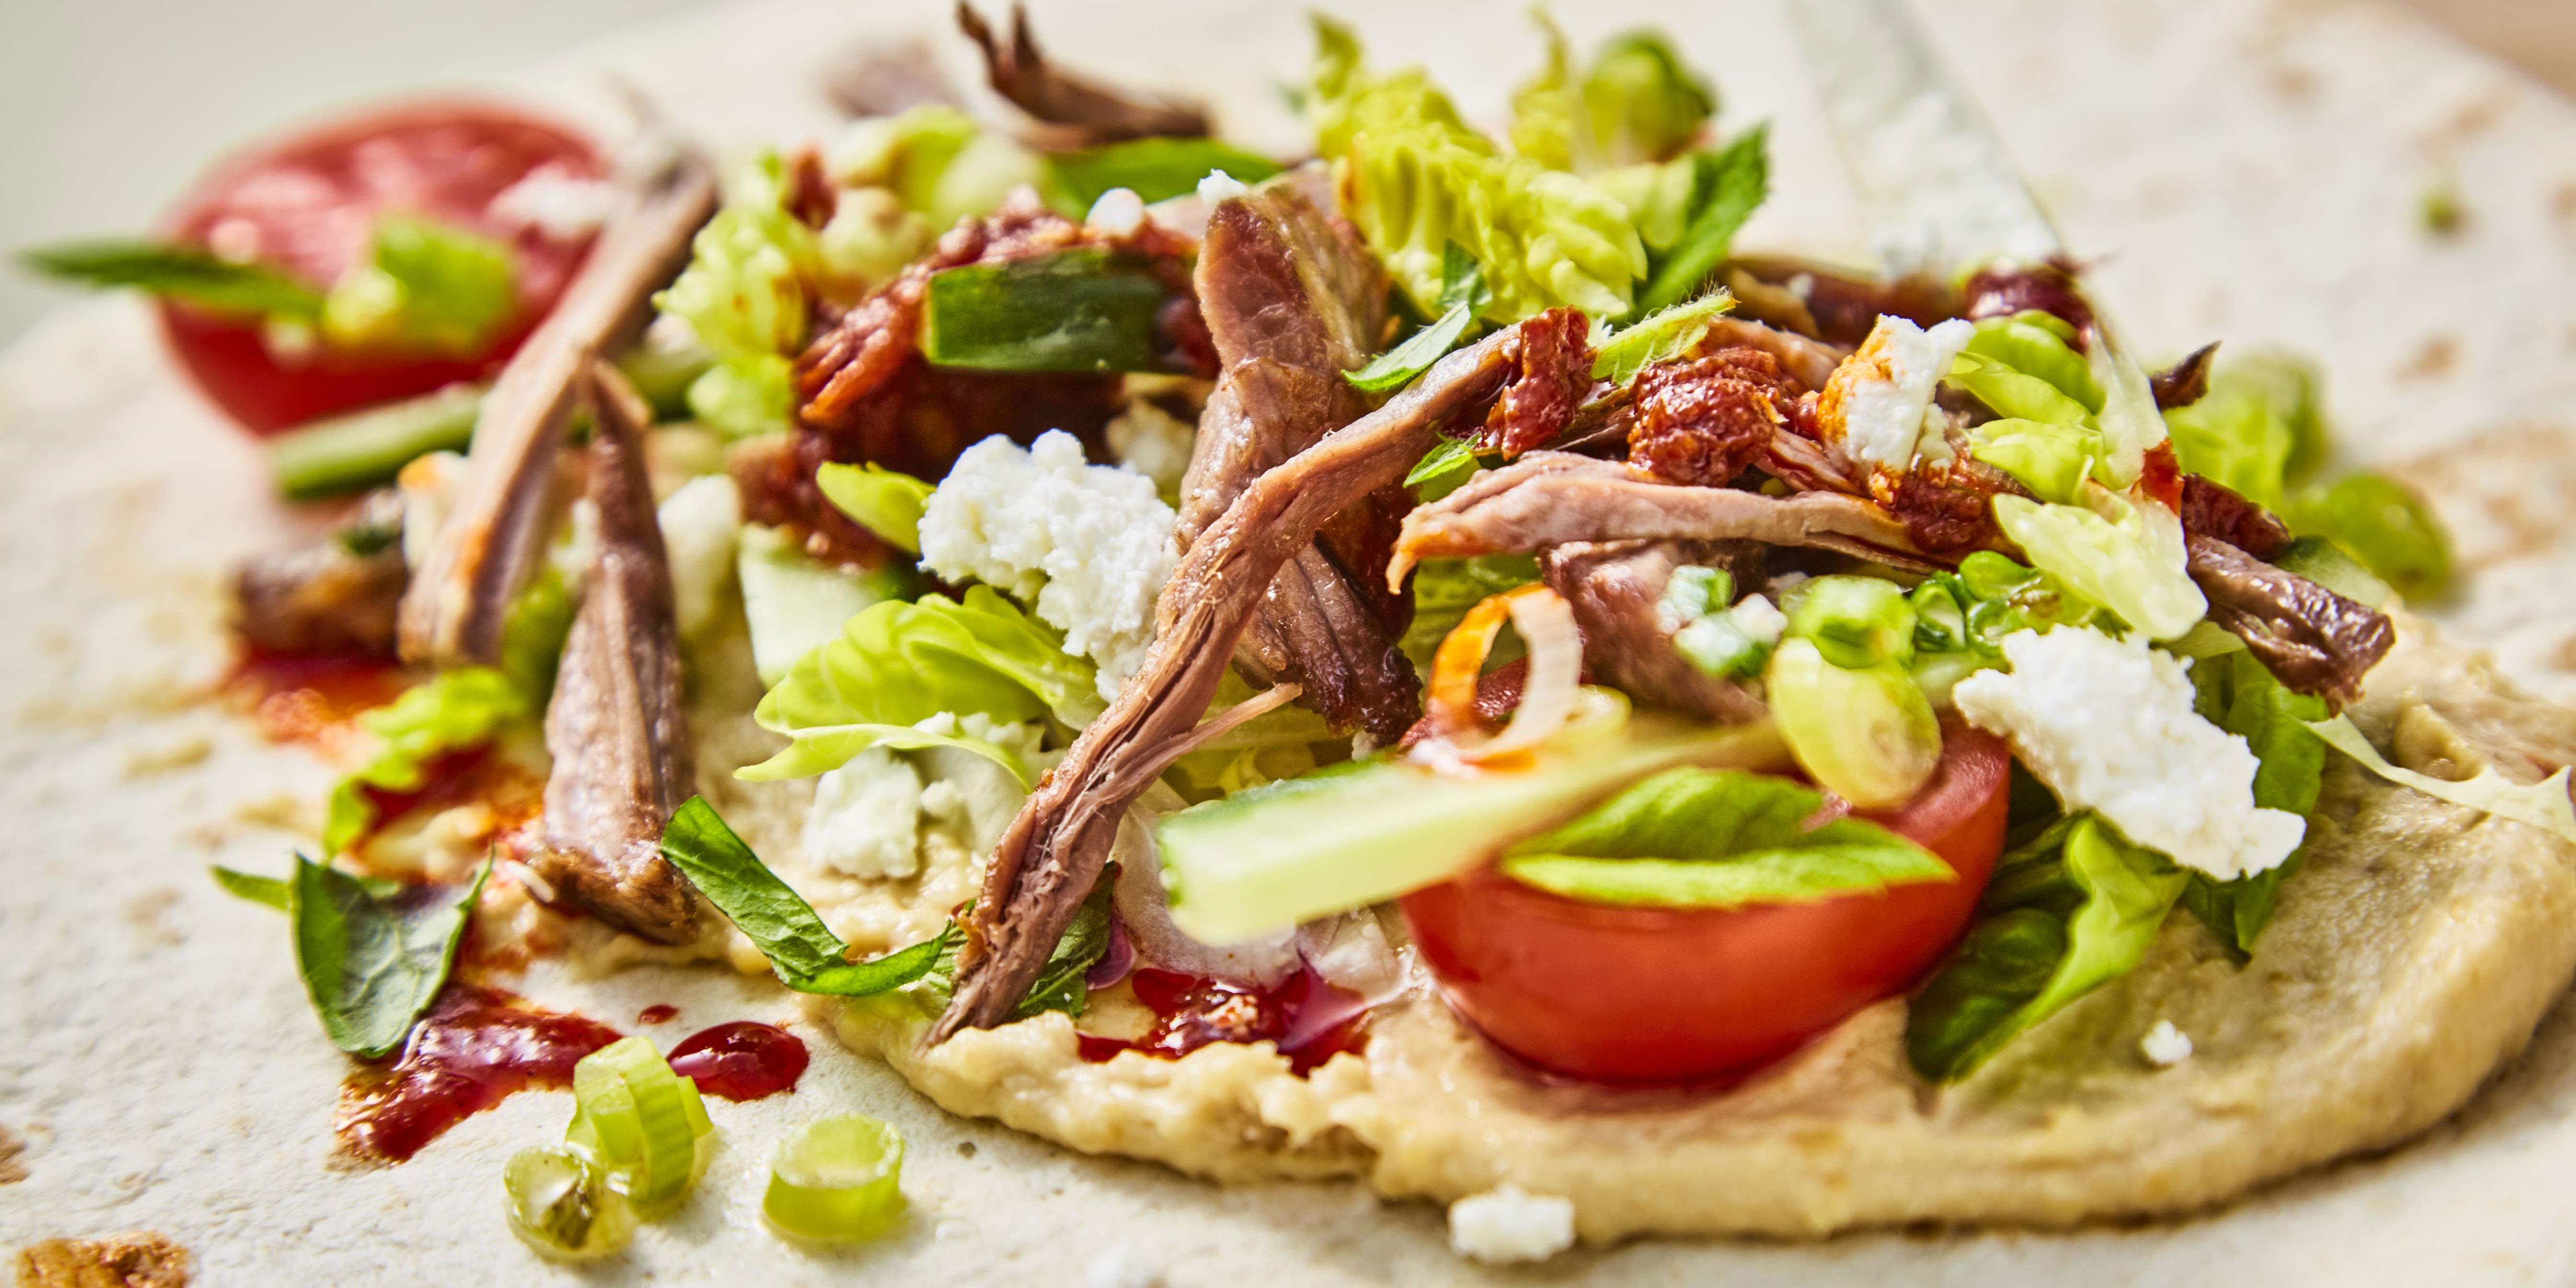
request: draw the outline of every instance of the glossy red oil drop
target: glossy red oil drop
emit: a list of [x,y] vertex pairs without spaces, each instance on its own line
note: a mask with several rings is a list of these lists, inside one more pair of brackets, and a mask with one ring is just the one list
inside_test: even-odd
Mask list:
[[657,1025],[669,1022],[679,1014],[679,1008],[674,1005],[665,1003],[655,1003],[642,1008],[638,1016],[638,1023],[646,1025]]
[[1085,1061],[1102,1062],[1130,1050],[1156,1058],[1176,1059],[1211,1043],[1272,1041],[1289,1060],[1293,1072],[1302,1076],[1340,1052],[1361,1053],[1366,1046],[1366,1005],[1358,995],[1334,985],[1306,969],[1270,989],[1261,989],[1148,967],[1138,967],[1129,978],[1136,998],[1157,1016],[1156,1022],[1144,1036],[1131,1040],[1078,1034],[1078,1052]]
[[776,1026],[746,1020],[717,1025],[686,1038],[670,1052],[669,1063],[675,1073],[693,1079],[701,1092],[734,1101],[755,1100],[792,1090],[809,1063],[809,1051],[800,1039]]
[[403,1161],[467,1117],[528,1086],[568,1087],[576,1062],[621,1037],[615,1029],[582,1016],[542,1010],[505,991],[450,982],[413,1031],[401,1055],[388,1066],[369,1066],[344,1083],[334,1129],[346,1148],[362,1157],[384,1161]]

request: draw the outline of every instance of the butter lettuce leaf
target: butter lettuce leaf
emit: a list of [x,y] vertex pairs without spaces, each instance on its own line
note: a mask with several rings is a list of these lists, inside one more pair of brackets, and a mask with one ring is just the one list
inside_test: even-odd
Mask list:
[[2345,714],[2306,726],[2328,745],[2349,756],[2381,778],[2443,800],[2537,828],[2570,842],[2576,842],[2576,805],[2570,805],[2570,768],[2564,767],[2537,783],[2515,784],[2490,765],[2466,781],[2456,782],[2405,769],[2387,761]]
[[920,552],[919,526],[933,487],[929,482],[875,464],[857,465],[826,463],[817,469],[816,484],[829,502],[875,535],[914,555]]
[[2447,590],[2453,578],[2453,558],[2448,534],[2420,495],[2396,480],[2372,471],[2345,476],[2329,486],[2305,487],[2289,499],[2284,516],[2296,532],[2325,538],[2351,552],[2375,575],[2409,598],[2436,598]]
[[2310,366],[2289,355],[2269,351],[2238,355],[2222,350],[2212,369],[2207,390],[2198,401],[2163,413],[2180,469],[2204,476],[2271,510],[2283,507],[2290,487],[2304,481],[2323,463],[2327,437],[2320,416],[2316,375]]
[[[2257,807],[2284,810],[2304,816],[2314,811],[2321,785],[2325,746],[2307,726],[2328,716],[2323,699],[2288,691],[2249,653],[2240,651],[2199,660],[2192,668],[2199,712],[2213,723],[2244,738],[2259,761],[2252,789]],[[2249,953],[2274,913],[2280,889],[2304,861],[2305,843],[2277,867],[2224,882],[2193,872],[2181,901],[2240,956]]]
[[1908,1055],[1918,1074],[1933,1082],[1963,1079],[2017,1037],[2094,990],[2136,969],[2184,888],[2186,874],[2158,853],[2128,843],[2109,826],[2088,813],[2062,831],[2062,847],[1999,870],[1994,887],[2032,900],[2004,909],[1972,929],[1951,960],[1914,1000],[1906,1026]]
[[[1424,559],[1411,576],[1415,613],[1398,647],[1425,675],[1441,641],[1462,621],[1468,611],[1484,598],[1539,581],[1539,570],[1534,555],[1491,555],[1460,559]],[[1508,661],[1518,653],[1498,647],[1488,666]],[[1515,636],[1509,642],[1512,650],[1518,650]]]
[[1546,69],[1515,92],[1510,137],[1516,151],[1551,168],[1590,173],[1602,169],[1667,160],[1694,142],[1716,109],[1716,94],[1707,79],[1686,67],[1665,38],[1652,30],[1623,33],[1605,41],[1589,64],[1578,68],[1562,31],[1543,10],[1534,13],[1547,43]]
[[806,338],[812,293],[808,287],[824,270],[816,232],[787,210],[788,185],[783,160],[772,151],[760,155],[734,176],[722,207],[693,238],[691,261],[671,285],[653,297],[659,312],[683,319],[706,349],[720,361],[777,357],[793,353]]
[[2156,641],[2178,638],[2206,616],[2207,601],[2186,570],[2186,557],[2178,519],[2160,506],[2135,503],[2088,481],[2079,492],[2083,504],[2053,504],[2005,494],[1994,498],[1994,515],[2003,532],[2024,550],[2034,566]]
[[1064,652],[1061,635],[987,586],[973,586],[960,601],[941,596],[878,603],[849,618],[840,637],[804,655],[762,700],[753,713],[760,726],[790,737],[792,744],[764,762],[737,771],[737,778],[756,781],[808,777],[835,769],[871,746],[904,750],[947,745],[988,757],[1027,782],[1029,770],[1012,751],[960,731],[960,719],[979,714],[1001,724],[1051,717],[1076,728],[1100,714],[1094,667],[1088,660]]
[[404,692],[392,703],[359,716],[358,725],[377,742],[370,758],[336,785],[328,801],[322,845],[329,854],[345,853],[375,823],[378,811],[367,789],[395,792],[417,791],[425,785],[427,766],[441,755],[482,744],[511,722],[531,718],[534,709],[524,689],[499,669],[472,667],[445,672]]
[[467,357],[484,351],[517,312],[516,258],[507,244],[440,222],[408,214],[380,215],[373,229],[367,256],[337,279],[323,301],[319,327],[325,340],[344,348],[376,347]]
[[1665,907],[1730,908],[1752,904],[1805,903],[1851,893],[1877,893],[1892,886],[1956,880],[1956,873],[1933,853],[1875,824],[1846,816],[1810,826],[1826,806],[1822,792],[1786,778],[1733,771],[1679,767],[1645,779],[1570,822],[1512,847],[1500,862],[1502,872],[1526,884],[1588,902]]

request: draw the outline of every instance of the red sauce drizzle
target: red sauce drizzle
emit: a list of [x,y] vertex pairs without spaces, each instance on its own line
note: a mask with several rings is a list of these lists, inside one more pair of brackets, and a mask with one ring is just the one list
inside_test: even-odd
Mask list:
[[1129,978],[1136,997],[1158,1017],[1145,1036],[1133,1040],[1078,1034],[1079,1053],[1086,1061],[1103,1062],[1127,1050],[1156,1058],[1176,1059],[1211,1043],[1273,1041],[1300,1077],[1340,1052],[1360,1053],[1367,1045],[1365,1000],[1306,969],[1267,990],[1147,967],[1138,967]]
[[746,1020],[716,1025],[684,1039],[670,1052],[669,1063],[674,1072],[693,1079],[701,1092],[736,1101],[756,1100],[792,1090],[809,1063],[809,1051],[800,1039],[776,1026]]
[[252,715],[268,738],[278,741],[328,743],[351,734],[355,717],[392,701],[409,685],[405,676],[395,664],[374,656],[278,653],[244,646],[222,686],[251,705]]
[[576,1062],[621,1037],[615,1029],[584,1017],[538,1009],[506,991],[450,982],[413,1031],[401,1056],[390,1065],[366,1068],[345,1082],[334,1127],[343,1144],[359,1157],[396,1162],[405,1160],[469,1115],[487,1109],[514,1092],[529,1086],[568,1087]]
[[657,1025],[666,1023],[678,1015],[680,1009],[674,1005],[665,1003],[655,1003],[642,1008],[638,1015],[638,1022],[645,1025]]

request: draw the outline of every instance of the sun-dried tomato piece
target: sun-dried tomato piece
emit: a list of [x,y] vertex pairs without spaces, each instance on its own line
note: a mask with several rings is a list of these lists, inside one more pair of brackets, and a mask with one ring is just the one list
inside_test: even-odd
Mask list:
[[1767,444],[1796,410],[1802,391],[1771,354],[1751,347],[1731,347],[1694,360],[1659,365],[1641,373],[1633,387],[1635,414],[1628,436],[1629,462],[1667,482],[1724,487],[1762,459]]
[[1508,459],[1550,443],[1560,435],[1592,385],[1588,322],[1581,313],[1567,307],[1545,312],[1521,324],[1516,369],[1485,420],[1480,442],[1485,450],[1498,450]]

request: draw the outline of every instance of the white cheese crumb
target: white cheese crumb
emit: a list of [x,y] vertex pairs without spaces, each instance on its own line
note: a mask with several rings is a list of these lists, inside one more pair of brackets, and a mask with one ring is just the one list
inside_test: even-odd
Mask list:
[[1847,457],[1890,475],[1902,475],[1919,459],[1946,461],[1953,455],[1944,432],[1948,419],[1933,402],[1938,385],[1976,331],[1972,323],[1953,318],[1926,330],[1906,318],[1882,314],[1864,344],[1835,370],[1820,408],[1820,420],[1828,437],[1838,440]]
[[1106,425],[1104,435],[1121,467],[1152,479],[1160,495],[1176,497],[1195,450],[1195,426],[1170,414],[1149,399],[1132,398],[1125,410]]
[[2141,1052],[2148,1061],[2159,1068],[2170,1068],[2193,1056],[2194,1046],[2189,1036],[2174,1026],[2170,1020],[2160,1018],[2139,1042]]
[[980,580],[1030,603],[1037,617],[1065,632],[1067,652],[1089,656],[1099,664],[1098,690],[1111,699],[1140,666],[1151,640],[1156,597],[1177,566],[1176,513],[1157,496],[1153,480],[1118,468],[1086,465],[1078,439],[1052,430],[1027,449],[997,435],[968,448],[928,500],[920,527],[922,567],[950,581]]
[[1250,187],[1219,168],[1213,169],[1197,184],[1197,193],[1200,198],[1211,205],[1250,192]]
[[2256,807],[2251,789],[2258,763],[2243,738],[2219,729],[2193,711],[2194,691],[2179,662],[2134,635],[2122,642],[2090,628],[2061,628],[2048,632],[2020,631],[2001,641],[2011,671],[1984,671],[1956,683],[1952,701],[1973,725],[2006,735],[2023,762],[2071,810],[2094,809],[2135,843],[2163,852],[2180,865],[2222,880],[2272,869],[2289,857],[2304,836],[2305,820],[2293,813]]
[[870,747],[840,767],[819,775],[803,829],[802,845],[809,862],[850,876],[902,878],[919,872],[918,837],[923,785],[915,766],[884,747]]
[[1114,237],[1130,237],[1142,230],[1146,217],[1145,205],[1139,195],[1129,188],[1109,189],[1097,198],[1085,217],[1084,223],[1091,230]]
[[549,163],[534,170],[492,198],[489,209],[495,219],[508,227],[535,231],[548,240],[568,243],[591,235],[602,226],[614,206],[615,194],[609,183],[568,173],[560,167]]
[[1776,645],[1784,633],[1788,622],[1786,615],[1769,599],[1759,593],[1746,597],[1727,609],[1725,615],[1733,626],[1749,638],[1767,646]]
[[743,519],[739,488],[729,476],[718,474],[694,478],[677,489],[657,507],[657,521],[665,544],[672,584],[676,625],[683,638],[697,637],[713,619],[724,591],[734,572],[736,545]]
[[1117,1249],[1103,1254],[1093,1261],[1085,1277],[1086,1288],[1162,1288],[1165,1280],[1160,1268],[1141,1254],[1125,1249]]
[[1458,1200],[1449,1207],[1450,1240],[1453,1252],[1487,1264],[1544,1260],[1573,1246],[1575,1209],[1571,1201],[1560,1197],[1530,1194],[1509,1183],[1494,1189]]

